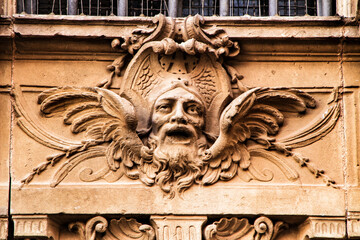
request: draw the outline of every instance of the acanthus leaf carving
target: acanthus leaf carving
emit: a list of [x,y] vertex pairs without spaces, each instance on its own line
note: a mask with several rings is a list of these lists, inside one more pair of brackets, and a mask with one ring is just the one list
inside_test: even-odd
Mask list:
[[206,227],[204,232],[204,236],[206,240],[224,240],[228,239],[249,240],[271,240],[276,239],[279,232],[288,228],[287,224],[281,221],[276,222],[274,226],[273,222],[268,218],[263,216],[256,219],[253,225],[249,223],[248,219],[244,218],[240,219],[233,216],[231,219],[223,218]]
[[142,224],[138,222],[134,219],[127,219],[124,217],[122,217],[118,220],[114,219],[110,220],[110,224],[104,217],[96,216],[87,221],[86,224],[80,222],[70,223],[68,227],[70,231],[71,231],[77,234],[81,240],[155,240],[155,231],[151,226],[146,224]]
[[[16,86],[13,91],[19,126],[30,136],[40,143],[62,152],[52,156],[35,168],[22,180],[22,184],[29,184],[37,174],[41,174],[50,166],[58,167],[50,186],[55,187],[77,166],[93,158],[101,158],[105,164],[99,169],[84,168],[79,175],[82,181],[95,181],[101,179],[116,181],[124,175],[131,179],[138,179],[148,186],[157,185],[173,198],[176,192],[181,193],[195,184],[212,185],[219,181],[229,181],[237,175],[248,180],[269,181],[273,180],[273,171],[258,169],[253,163],[254,157],[269,161],[275,166],[291,181],[299,178],[298,172],[290,167],[287,162],[273,152],[289,156],[302,167],[306,167],[315,177],[321,177],[327,185],[335,186],[335,182],[306,158],[292,150],[309,145],[319,140],[332,131],[340,115],[339,89],[335,90],[324,114],[307,127],[292,136],[277,140],[277,134],[287,120],[284,113],[288,112],[304,114],[308,109],[316,108],[316,100],[309,94],[300,90],[288,88],[246,87],[241,82],[242,76],[225,60],[239,54],[238,44],[229,40],[225,31],[215,26],[209,27],[200,15],[177,21],[160,15],[153,19],[154,26],[136,31],[130,36],[113,41],[113,47],[120,47],[133,56],[128,64],[126,60],[127,53],[123,52],[108,68],[111,75],[96,87],[59,87],[47,90],[39,95],[40,110],[45,117],[61,116],[65,125],[69,126],[72,133],[77,134],[84,131],[84,139],[80,142],[73,142],[53,136],[45,131],[33,121],[24,110],[20,87]],[[126,67],[119,95],[108,89],[123,67]],[[236,83],[237,91],[233,91],[232,86]]]

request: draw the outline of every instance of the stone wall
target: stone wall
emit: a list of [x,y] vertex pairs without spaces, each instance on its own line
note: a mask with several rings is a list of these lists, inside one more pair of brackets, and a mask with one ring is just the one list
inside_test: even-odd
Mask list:
[[[317,18],[250,18],[244,17],[222,18],[209,17],[196,23],[196,17],[186,21],[193,21],[188,27],[182,19],[173,20],[159,17],[158,21],[146,18],[38,17],[21,15],[0,20],[0,82],[1,133],[0,170],[0,238],[107,239],[333,239],[360,238],[359,145],[360,32],[358,23],[346,21],[339,17]],[[186,179],[184,171],[174,176],[180,165],[170,166],[171,160],[161,165],[170,180],[161,180],[159,169],[153,171],[158,165],[144,156],[147,150],[142,146],[137,159],[135,146],[142,143],[152,151],[150,142],[160,136],[154,129],[154,106],[165,89],[183,101],[185,96],[166,87],[173,84],[172,75],[187,92],[196,87],[200,90],[192,95],[192,102],[198,96],[206,110],[195,109],[205,122],[202,138],[206,139],[205,149],[199,156],[199,175],[184,166],[188,178],[197,175],[181,191],[177,180]],[[174,129],[171,150],[175,152],[183,145],[182,140],[194,135],[184,128]],[[119,134],[105,135],[106,119],[113,120],[118,119]],[[143,94],[135,85],[148,82],[153,88],[139,100],[127,91]],[[71,104],[79,105],[94,104],[81,110],[72,110],[85,115],[69,113]],[[101,141],[89,133],[90,126],[101,133]],[[122,150],[119,158],[109,152]],[[201,87],[205,81],[213,81],[214,89],[211,84]],[[122,93],[121,98],[107,92]],[[138,125],[134,127],[133,116],[138,119]],[[65,114],[70,114],[68,122],[64,123]],[[174,72],[178,70],[187,72],[182,75]],[[101,128],[95,128],[93,124],[103,124]],[[103,115],[91,116],[101,110]],[[213,98],[205,98],[214,91]],[[154,65],[157,61],[166,67]],[[78,122],[78,134],[75,125],[78,116]],[[116,106],[110,111],[108,106]]]

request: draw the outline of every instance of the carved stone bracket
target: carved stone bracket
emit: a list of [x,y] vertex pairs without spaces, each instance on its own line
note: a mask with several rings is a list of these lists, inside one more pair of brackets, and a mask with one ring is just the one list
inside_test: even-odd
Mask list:
[[299,228],[302,233],[300,239],[344,239],[346,235],[346,231],[345,220],[344,218],[332,217],[309,217]]
[[0,240],[6,240],[8,235],[8,218],[0,218]]
[[80,240],[92,240],[96,239],[113,240],[155,240],[155,234],[154,230],[151,226],[137,222],[135,219],[127,219],[123,217],[118,220],[114,219],[110,220],[110,224],[104,217],[99,216],[89,219],[86,224],[81,222],[77,222],[69,224],[69,230],[78,234]]
[[[339,217],[310,217],[298,225],[290,225],[282,221],[275,221],[267,217],[263,216],[254,219],[231,217],[233,218],[223,218],[203,227],[207,220],[207,216],[192,216],[154,215],[150,216],[151,225],[140,223],[135,219],[122,217],[118,219],[107,219],[101,216],[97,216],[90,219],[86,222],[73,222],[68,225],[69,231],[75,234],[72,239],[87,240],[200,240],[265,240],[288,239],[297,239],[301,240],[310,239],[332,239],[359,238],[359,215],[350,213],[347,224],[347,234],[346,231],[346,219]],[[50,238],[55,240],[59,239],[59,225],[46,216],[14,216],[15,230],[15,238]],[[0,223],[7,223],[4,219]],[[1,239],[5,239],[3,234]]]
[[234,217],[230,219],[226,218],[223,218],[216,222],[206,227],[204,235],[206,240],[224,240],[228,239],[247,240],[271,240],[276,238],[279,232],[283,230],[288,228],[287,224],[281,221],[279,221],[274,224],[269,218],[263,216],[256,219],[253,225],[249,223],[248,219],[244,218],[240,219]]
[[157,240],[202,240],[202,226],[207,219],[207,217],[197,216],[152,216],[151,218],[153,225],[156,229]]
[[353,213],[349,213],[347,219],[347,236],[350,238],[356,238],[356,239],[360,238],[360,212],[351,212]]
[[46,215],[29,215],[31,216],[23,215],[13,215],[14,225],[14,238],[51,238],[55,240],[59,239],[59,225],[51,219]]

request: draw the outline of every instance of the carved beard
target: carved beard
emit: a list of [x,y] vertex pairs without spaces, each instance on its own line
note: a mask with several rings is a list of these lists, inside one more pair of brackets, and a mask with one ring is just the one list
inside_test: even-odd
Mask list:
[[201,176],[202,166],[201,154],[205,149],[205,144],[201,144],[199,140],[191,145],[179,145],[171,147],[159,145],[157,140],[150,138],[149,143],[155,147],[153,158],[154,163],[160,164],[161,166],[155,180],[162,190],[170,194],[170,198],[173,198],[175,194],[175,189],[181,194],[186,190]]

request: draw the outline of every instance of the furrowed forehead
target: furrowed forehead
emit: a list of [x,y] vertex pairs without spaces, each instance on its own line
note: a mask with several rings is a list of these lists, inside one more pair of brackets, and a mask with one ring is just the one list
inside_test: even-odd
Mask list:
[[202,105],[202,101],[192,93],[184,89],[179,87],[166,92],[160,96],[158,98],[156,101],[157,102],[164,100],[170,100],[174,101],[179,100],[186,102],[194,102],[199,104]]

